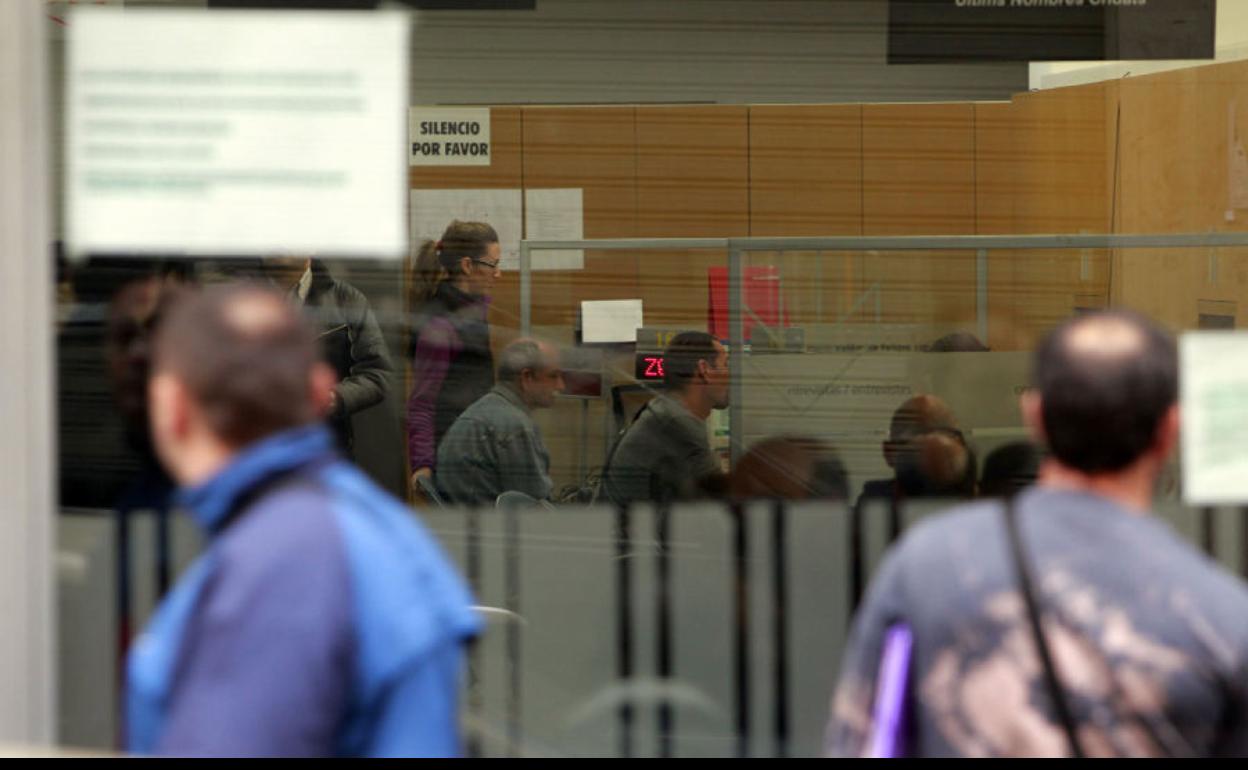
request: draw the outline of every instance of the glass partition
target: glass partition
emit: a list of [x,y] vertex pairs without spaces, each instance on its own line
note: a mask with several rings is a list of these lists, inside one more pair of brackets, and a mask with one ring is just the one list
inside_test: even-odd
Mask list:
[[[414,24],[408,103],[484,110],[491,132],[489,164],[406,165],[411,254],[389,262],[325,253],[194,256],[178,253],[70,254],[63,198],[54,203],[58,422],[60,741],[80,747],[117,747],[121,663],[157,603],[202,551],[203,538],[176,500],[149,438],[145,367],[152,335],[175,288],[247,280],[278,290],[305,307],[330,365],[361,392],[332,423],[343,454],[429,526],[470,583],[486,630],[470,651],[460,720],[468,754],[484,756],[817,756],[851,618],[886,550],[910,529],[962,501],[1010,495],[1033,482],[1044,457],[1018,413],[1038,340],[1062,321],[1100,308],[1135,308],[1174,333],[1246,327],[1248,169],[1236,127],[1248,117],[1248,67],[1239,61],[1033,91],[1025,63],[886,67],[887,2],[684,3],[541,0],[446,11],[399,4]],[[1163,474],[1153,502],[1160,519],[1234,573],[1248,571],[1248,533],[1240,509],[1185,507],[1177,456]],[[444,458],[444,440],[469,407],[499,387],[536,436],[531,452],[517,452],[488,429]],[[651,494],[614,497],[603,483],[622,443],[658,411],[666,415],[629,462],[646,466]],[[441,260],[453,218],[497,226],[498,263],[489,248],[426,265],[423,248]],[[67,93],[66,30],[51,20],[52,94]],[[452,461],[485,469],[473,501],[457,500]],[[221,7],[276,3],[126,2],[212,15]],[[670,358],[677,337],[694,331],[692,364]],[[707,384],[698,401],[681,397],[680,376]],[[65,151],[63,103],[52,120],[57,151]],[[467,297],[451,311],[438,291]],[[60,161],[49,173],[64,188]]]

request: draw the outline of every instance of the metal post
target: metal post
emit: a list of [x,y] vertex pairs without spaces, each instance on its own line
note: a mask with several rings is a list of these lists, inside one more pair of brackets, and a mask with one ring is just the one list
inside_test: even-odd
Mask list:
[[743,454],[744,440],[743,408],[745,351],[744,346],[744,251],[735,247],[729,249],[729,341],[730,395],[729,418],[730,458],[734,465]]
[[984,249],[978,249],[976,259],[976,282],[977,334],[980,341],[986,345],[988,341],[988,251]]
[[820,251],[816,252],[815,277],[815,322],[819,324],[823,324],[823,295],[824,291],[823,266],[824,253]]
[[589,411],[589,398],[581,398],[580,432],[580,449],[578,463],[577,483],[584,483],[588,472],[588,462],[589,422],[590,418]]
[[532,290],[531,259],[530,245],[522,241],[519,250],[520,294],[520,323],[522,336],[529,336],[531,332],[531,312]]

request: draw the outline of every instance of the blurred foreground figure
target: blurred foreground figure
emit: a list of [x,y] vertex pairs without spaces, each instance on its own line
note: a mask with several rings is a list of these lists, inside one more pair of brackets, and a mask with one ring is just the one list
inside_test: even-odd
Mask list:
[[802,436],[780,436],[762,440],[751,446],[748,452],[739,460],[725,480],[727,497],[736,500],[764,499],[777,500],[831,500],[843,502],[847,499],[848,482],[846,472],[839,458],[830,446],[816,439]]
[[1248,588],[1149,514],[1154,484],[1178,438],[1177,365],[1173,341],[1144,317],[1120,311],[1084,315],[1056,329],[1035,352],[1034,389],[1022,398],[1024,420],[1051,454],[1040,470],[1038,483],[1006,504],[999,500],[966,505],[914,527],[886,556],[854,624],[832,709],[826,749],[833,755],[991,756],[1244,756],[1248,748]]
[[457,694],[463,644],[479,630],[470,595],[439,547],[404,506],[383,492],[337,453],[333,435],[318,419],[330,407],[336,377],[319,361],[315,335],[280,294],[237,284],[188,295],[173,304],[156,335],[148,404],[156,453],[179,486],[176,502],[193,515],[209,537],[208,548],[164,601],[131,654],[128,671],[128,748],[135,752],[187,755],[347,756],[458,754]]

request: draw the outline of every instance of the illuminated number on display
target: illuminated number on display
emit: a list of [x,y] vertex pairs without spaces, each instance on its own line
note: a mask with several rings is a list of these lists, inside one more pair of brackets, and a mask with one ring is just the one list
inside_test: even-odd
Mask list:
[[647,365],[645,372],[645,376],[649,378],[660,378],[664,376],[663,365],[663,359],[656,357],[649,357],[645,358]]

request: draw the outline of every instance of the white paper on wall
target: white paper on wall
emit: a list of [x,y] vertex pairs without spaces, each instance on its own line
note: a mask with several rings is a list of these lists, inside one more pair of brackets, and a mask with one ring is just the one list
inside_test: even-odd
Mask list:
[[425,240],[438,240],[452,220],[484,222],[491,225],[499,235],[502,255],[501,268],[508,270],[517,270],[519,262],[519,244],[522,232],[521,190],[514,189],[416,189],[411,191],[411,231],[413,242],[418,245]]
[[582,341],[586,343],[601,343],[634,342],[636,338],[636,329],[643,327],[643,301],[639,299],[624,299],[626,300],[581,301]]
[[[558,189],[525,189],[525,200],[526,240],[583,240],[583,191],[578,188]],[[534,250],[531,254],[532,270],[578,270],[584,268],[584,253],[580,250]]]

